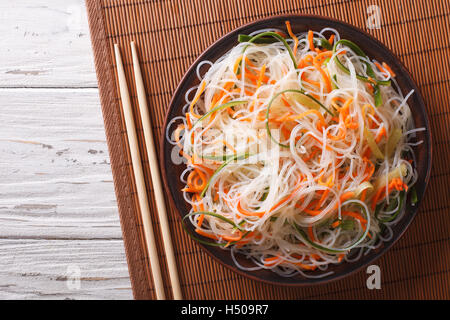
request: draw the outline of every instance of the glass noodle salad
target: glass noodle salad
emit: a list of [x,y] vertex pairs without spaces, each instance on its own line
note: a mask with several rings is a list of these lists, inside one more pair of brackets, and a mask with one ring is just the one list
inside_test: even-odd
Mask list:
[[[295,34],[286,20],[286,30],[266,29],[247,35],[239,35],[238,44],[215,62],[202,61],[196,69],[201,83],[186,93],[185,116],[173,118],[169,123],[165,138],[177,147],[187,166],[180,178],[186,186],[181,191],[192,209],[183,219],[183,224],[192,224],[196,233],[189,234],[199,242],[229,250],[237,266],[244,270],[270,269],[280,275],[288,277],[299,273],[305,277],[324,277],[330,274],[329,265],[356,260],[392,237],[392,226],[402,219],[407,193],[411,192],[411,201],[417,201],[413,186],[417,178],[412,148],[419,143],[410,142],[416,132],[425,128],[415,129],[407,101],[412,91],[404,97],[397,85],[394,73],[388,65],[367,56],[356,43],[341,38],[336,30],[329,28]],[[244,255],[250,262],[243,265],[237,261],[236,254]],[[209,67],[203,77],[199,71]]]

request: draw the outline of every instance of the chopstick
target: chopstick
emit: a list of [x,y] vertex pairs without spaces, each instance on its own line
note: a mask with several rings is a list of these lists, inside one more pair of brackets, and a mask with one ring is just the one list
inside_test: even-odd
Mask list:
[[144,85],[143,81],[137,52],[135,43],[132,40],[131,44],[135,81],[137,92],[139,107],[149,162],[157,209],[161,228],[162,237],[168,265],[168,269],[172,287],[174,300],[178,300],[182,299],[182,297],[172,243],[165,204],[160,176],[160,171],[154,143],[152,130]]
[[135,177],[139,205],[142,218],[146,244],[149,256],[151,270],[157,298],[159,300],[164,300],[165,296],[164,287],[162,279],[159,261],[153,230],[143,171],[134,121],[129,93],[119,47],[116,43],[114,47],[117,69],[120,93],[121,97],[124,117],[132,161],[132,165]]

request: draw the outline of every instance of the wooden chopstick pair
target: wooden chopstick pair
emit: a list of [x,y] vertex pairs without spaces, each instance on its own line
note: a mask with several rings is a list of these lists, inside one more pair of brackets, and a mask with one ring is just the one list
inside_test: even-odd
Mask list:
[[[114,47],[117,69],[120,93],[125,121],[136,184],[145,237],[156,294],[158,300],[165,300],[164,284],[162,280],[159,260],[156,247],[147,194],[136,131],[130,98],[119,47],[116,43]],[[161,228],[162,238],[167,259],[169,275],[173,292],[173,296],[175,300],[182,299],[181,291],[170,233],[160,176],[158,161],[156,155],[145,90],[135,43],[131,41],[133,64],[138,101],[147,152],[150,166],[152,182],[154,190],[157,209]]]

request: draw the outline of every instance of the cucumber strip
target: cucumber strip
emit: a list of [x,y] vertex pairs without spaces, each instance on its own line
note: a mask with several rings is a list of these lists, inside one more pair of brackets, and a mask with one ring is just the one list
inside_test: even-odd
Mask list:
[[283,43],[287,50],[294,65],[294,68],[297,69],[297,63],[294,55],[289,45],[283,37],[278,34],[277,33],[268,31],[269,32],[263,32],[254,36],[247,41],[249,45],[245,46],[243,50],[243,53],[251,43],[256,43],[257,40],[266,37],[271,37],[276,39]]
[[354,229],[355,222],[353,221],[355,220],[347,219],[346,220],[342,220],[338,227],[339,227],[344,230],[350,230]]
[[384,217],[380,217],[380,211],[385,204],[385,203],[380,204],[376,206],[375,213],[375,218],[379,221],[383,223],[390,222],[394,220],[396,218],[403,208],[405,193],[406,192],[400,192],[400,194],[398,198],[396,198],[396,201],[390,203],[387,209],[387,211],[393,210],[395,206],[394,204],[398,205],[398,207],[397,211],[393,214],[389,216]]
[[[392,83],[390,80],[379,80],[375,79],[375,74],[372,68],[368,62],[364,62],[367,67],[367,73],[369,77],[357,74],[356,77],[360,80],[366,82],[372,83],[372,81],[368,79],[371,77],[375,80],[377,85],[384,85],[388,86]],[[333,54],[335,53],[337,48],[338,44],[342,44],[348,47],[358,55],[364,58],[367,58],[366,54],[354,43],[350,41],[345,39],[341,39],[334,44],[333,49]],[[350,74],[349,69],[343,65],[336,55],[335,60],[339,68],[346,73]]]
[[331,82],[333,90],[335,89],[339,89],[339,87],[337,85],[337,76],[335,73],[332,77],[332,80],[334,81]]
[[261,201],[265,201],[268,195],[269,191],[269,187],[266,187],[265,190],[266,190],[262,196],[260,200]]
[[[254,41],[254,43],[259,44],[270,44],[278,41],[279,40],[272,37],[262,37]],[[242,43],[245,42],[249,42],[252,38],[252,36],[247,35],[243,34],[239,34],[238,37],[238,42]]]
[[412,187],[411,190],[411,202],[413,205],[417,204],[418,200],[417,192],[415,187]]
[[320,41],[320,46],[321,46],[326,49],[328,50],[332,50],[333,47],[327,39],[321,38]]

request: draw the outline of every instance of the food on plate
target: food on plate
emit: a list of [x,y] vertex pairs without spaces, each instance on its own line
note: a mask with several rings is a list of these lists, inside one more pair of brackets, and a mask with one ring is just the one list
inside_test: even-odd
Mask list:
[[[192,224],[196,232],[190,235],[199,242],[228,249],[238,267],[244,270],[268,269],[287,277],[299,273],[306,277],[323,277],[329,274],[329,265],[356,260],[392,237],[392,226],[402,219],[406,198],[417,202],[414,189],[417,173],[415,169],[413,147],[421,142],[413,142],[416,132],[425,128],[415,128],[407,101],[413,91],[404,96],[397,85],[394,72],[386,63],[369,58],[357,44],[347,39],[342,39],[337,31],[331,28],[294,34],[287,20],[286,30],[264,29],[248,35],[238,35],[238,44],[214,62],[204,61],[198,64],[197,71],[200,83],[186,93],[184,116],[171,119],[165,137],[177,147],[187,166],[180,178],[186,186],[181,191],[192,209],[183,220],[183,224]],[[251,264],[241,265],[236,258],[237,254],[245,256]],[[202,76],[201,70],[209,68]]]

